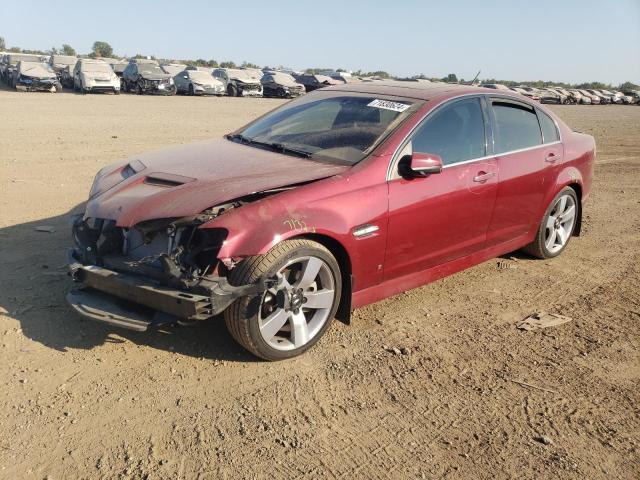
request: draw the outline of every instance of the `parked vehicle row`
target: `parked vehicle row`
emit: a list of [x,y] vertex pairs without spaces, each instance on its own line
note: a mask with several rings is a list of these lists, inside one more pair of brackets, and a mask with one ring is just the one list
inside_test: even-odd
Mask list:
[[483,84],[482,87],[500,90],[507,90],[514,91],[533,100],[548,104],[585,104],[589,105],[602,104],[638,104],[640,101],[640,95],[638,91],[631,91],[625,92],[591,89],[566,89],[562,87],[554,87],[536,88],[523,85],[511,87],[501,84]]
[[[213,68],[174,63],[159,64],[155,59],[136,59],[126,60],[114,58],[89,59],[63,55],[52,55],[48,57],[40,55],[7,53],[0,56],[0,77],[8,86],[25,91],[42,91],[59,92],[64,87],[83,93],[107,92],[117,94],[121,91],[140,94],[176,95],[174,94],[285,98],[293,98],[323,87],[381,80],[374,78],[360,78],[341,71],[324,71],[318,74],[304,73],[281,69],[277,70],[248,68]],[[532,100],[545,104],[640,104],[640,91],[615,91],[591,89],[566,89],[562,87],[552,87],[538,88],[522,85],[511,87],[501,84],[482,84],[486,88],[516,92]],[[20,61],[33,65],[24,65],[20,71]]]

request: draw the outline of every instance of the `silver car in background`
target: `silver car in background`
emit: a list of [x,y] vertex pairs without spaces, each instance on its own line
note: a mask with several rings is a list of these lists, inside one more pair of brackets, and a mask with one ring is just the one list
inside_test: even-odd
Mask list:
[[96,59],[79,59],[74,68],[74,89],[82,94],[97,92],[111,92],[119,95],[121,87],[120,80],[109,64],[102,60]]
[[225,94],[225,86],[220,80],[216,79],[208,72],[197,70],[183,70],[174,77],[174,82],[178,93],[193,95],[213,95],[220,96]]

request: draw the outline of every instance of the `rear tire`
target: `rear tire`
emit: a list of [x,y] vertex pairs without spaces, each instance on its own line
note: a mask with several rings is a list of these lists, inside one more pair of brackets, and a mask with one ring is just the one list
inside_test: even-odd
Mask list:
[[576,193],[574,189],[570,187],[565,187],[556,195],[545,212],[533,242],[523,248],[525,252],[535,257],[542,259],[552,258],[558,256],[566,248],[575,229],[577,222],[580,207]]
[[281,242],[264,255],[247,258],[232,271],[229,280],[234,285],[252,284],[262,278],[280,278],[285,279],[279,290],[273,289],[258,295],[243,297],[235,301],[224,313],[226,326],[233,338],[248,351],[263,359],[271,361],[291,358],[301,354],[313,346],[329,328],[340,302],[341,284],[340,268],[335,258],[327,248],[313,241],[300,239]]
[[189,84],[188,90],[188,94],[191,96],[193,96],[195,95],[195,91],[193,85],[194,84]]

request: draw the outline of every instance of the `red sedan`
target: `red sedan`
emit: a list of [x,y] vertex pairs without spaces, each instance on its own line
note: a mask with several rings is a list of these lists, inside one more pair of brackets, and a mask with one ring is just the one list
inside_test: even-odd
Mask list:
[[73,219],[74,246],[70,254],[72,278],[83,287],[70,293],[67,300],[82,316],[137,330],[168,323],[192,324],[222,313],[230,333],[242,346],[263,359],[274,360],[297,356],[317,342],[335,318],[348,323],[351,310],[449,275],[491,258],[521,248],[539,258],[557,257],[580,230],[583,206],[591,188],[596,144],[591,136],[573,131],[549,110],[515,93],[447,84],[378,82],[327,87],[290,102],[225,137],[144,155],[104,168],[96,176],[84,214]]

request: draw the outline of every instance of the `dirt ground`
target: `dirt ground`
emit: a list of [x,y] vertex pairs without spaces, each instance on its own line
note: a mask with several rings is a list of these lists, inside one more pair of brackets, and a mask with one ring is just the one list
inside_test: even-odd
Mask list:
[[[54,94],[22,94],[0,90],[0,462],[0,479],[147,478],[151,479],[286,478],[464,478],[631,479],[640,477],[640,107],[627,106],[570,106],[554,108],[574,128],[597,136],[598,162],[593,193],[585,213],[584,231],[557,260],[540,261],[515,253],[357,311],[350,328],[337,323],[314,349],[298,359],[277,363],[258,362],[234,343],[220,320],[144,334],[109,328],[77,318],[63,302],[71,283],[65,272],[65,247],[70,244],[68,212],[80,209],[97,169],[115,160],[155,148],[207,138],[225,133],[279,104],[279,100]],[[560,313],[574,319],[563,325],[531,333],[514,328],[517,321],[539,310]],[[53,233],[34,231],[37,226],[54,226]],[[399,355],[382,346],[404,349]]]

